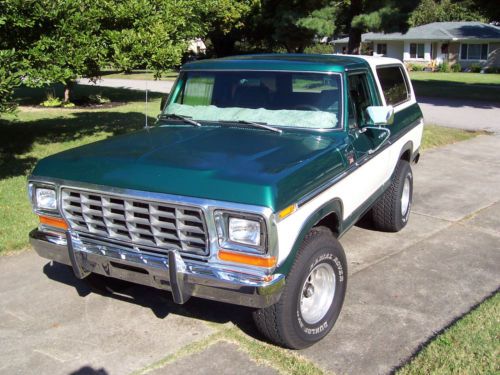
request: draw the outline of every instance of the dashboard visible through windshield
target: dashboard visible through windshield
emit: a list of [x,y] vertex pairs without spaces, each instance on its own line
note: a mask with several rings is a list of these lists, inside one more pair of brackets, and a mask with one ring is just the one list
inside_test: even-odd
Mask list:
[[163,114],[183,116],[197,121],[220,122],[253,122],[275,126],[318,129],[333,129],[341,126],[341,81],[340,74],[290,72],[257,71],[186,71],[181,74],[165,108]]

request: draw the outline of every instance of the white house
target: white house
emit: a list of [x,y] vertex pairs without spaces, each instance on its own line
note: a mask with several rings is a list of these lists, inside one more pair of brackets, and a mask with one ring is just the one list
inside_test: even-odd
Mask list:
[[[397,58],[405,62],[428,64],[440,64],[447,60],[450,64],[459,63],[463,68],[475,63],[487,67],[500,67],[500,27],[478,22],[436,22],[411,28],[405,33],[366,33],[362,35],[362,43],[369,46],[374,55],[378,55]],[[348,38],[333,40],[334,53],[342,53],[346,50]]]
[[201,38],[196,38],[189,41],[188,52],[190,52],[195,55],[205,54],[206,52],[206,46],[204,42]]

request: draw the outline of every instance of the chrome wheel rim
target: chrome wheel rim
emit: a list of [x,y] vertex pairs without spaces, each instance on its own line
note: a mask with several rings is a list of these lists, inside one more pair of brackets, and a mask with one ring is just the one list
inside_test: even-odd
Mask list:
[[310,272],[303,285],[300,298],[300,309],[301,315],[304,321],[309,324],[314,324],[320,321],[327,313],[333,301],[335,293],[336,277],[332,266],[327,263],[320,263],[314,267],[312,271]]
[[401,199],[401,213],[403,217],[405,217],[409,209],[410,203],[410,177],[406,176],[404,183]]

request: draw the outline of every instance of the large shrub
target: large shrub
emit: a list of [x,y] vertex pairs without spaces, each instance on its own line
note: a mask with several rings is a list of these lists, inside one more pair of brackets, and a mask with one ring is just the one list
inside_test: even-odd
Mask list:
[[19,65],[15,50],[0,50],[0,113],[13,110],[16,106],[13,97],[14,89],[20,85],[21,79],[19,69]]

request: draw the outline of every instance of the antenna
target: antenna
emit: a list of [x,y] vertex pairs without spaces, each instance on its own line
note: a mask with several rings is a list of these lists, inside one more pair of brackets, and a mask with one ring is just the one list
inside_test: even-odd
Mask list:
[[145,101],[145,127],[147,130],[148,126],[148,84],[146,80],[146,84]]

